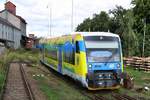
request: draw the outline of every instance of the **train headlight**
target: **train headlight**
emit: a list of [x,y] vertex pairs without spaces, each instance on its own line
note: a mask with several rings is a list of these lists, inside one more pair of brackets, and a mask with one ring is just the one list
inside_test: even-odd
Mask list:
[[120,69],[120,64],[117,64],[117,68]]
[[90,64],[87,66],[90,68],[92,68],[92,65]]
[[104,83],[100,82],[97,84],[101,85]]
[[100,74],[99,76],[101,79],[102,75],[102,74]]

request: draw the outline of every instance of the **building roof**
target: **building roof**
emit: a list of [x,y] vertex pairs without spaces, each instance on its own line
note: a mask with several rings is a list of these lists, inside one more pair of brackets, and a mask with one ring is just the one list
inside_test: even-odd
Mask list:
[[27,24],[28,23],[24,20],[26,19],[24,19],[20,16],[16,15],[16,17],[18,17],[23,23]]
[[13,25],[5,19],[4,19],[0,17],[0,23],[7,25],[14,28],[18,30],[21,30],[19,29]]
[[20,16],[14,14],[5,9],[1,11],[0,12],[1,13],[2,13],[6,11],[10,13],[20,19],[23,23],[27,24],[28,23],[24,20],[26,19],[24,19]]
[[0,13],[4,12],[5,10],[6,9],[2,10],[1,9]]

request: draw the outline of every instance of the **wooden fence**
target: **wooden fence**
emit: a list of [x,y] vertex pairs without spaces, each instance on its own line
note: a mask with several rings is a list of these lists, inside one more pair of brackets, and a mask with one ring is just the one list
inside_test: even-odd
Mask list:
[[127,66],[131,66],[135,68],[136,69],[147,71],[150,71],[150,57],[145,58],[137,57],[132,57],[128,58],[124,58],[124,64]]

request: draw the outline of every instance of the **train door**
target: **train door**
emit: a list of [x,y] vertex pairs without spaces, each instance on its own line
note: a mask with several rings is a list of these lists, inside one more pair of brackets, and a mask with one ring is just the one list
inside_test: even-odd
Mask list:
[[45,60],[45,46],[46,45],[42,44],[41,50],[42,58],[43,63]]
[[62,71],[62,48],[61,47],[57,50],[59,50],[58,53],[58,72],[61,73]]
[[76,65],[79,66],[80,56],[80,50],[79,45],[79,41],[76,41],[76,45],[75,43],[76,47]]

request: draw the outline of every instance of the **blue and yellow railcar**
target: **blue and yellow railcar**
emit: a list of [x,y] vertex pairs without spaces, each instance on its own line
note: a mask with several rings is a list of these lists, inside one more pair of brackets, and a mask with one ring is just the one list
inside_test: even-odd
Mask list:
[[123,61],[122,56],[121,43],[120,39],[118,35],[112,33],[102,32],[77,32],[70,35],[69,35],[53,38],[46,39],[42,41],[43,47],[42,45],[41,52],[42,56],[41,57],[41,61],[46,64],[51,68],[55,70],[63,75],[66,75],[78,81],[80,81],[83,86],[88,88],[89,90],[110,89],[116,89],[120,87],[121,76],[120,78],[120,76],[123,71]]

